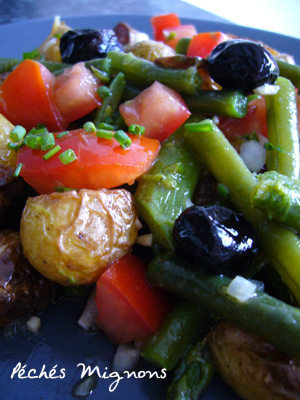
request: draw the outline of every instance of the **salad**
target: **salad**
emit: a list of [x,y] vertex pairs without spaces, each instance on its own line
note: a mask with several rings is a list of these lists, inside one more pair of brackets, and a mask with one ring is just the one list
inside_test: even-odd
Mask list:
[[[3,82],[0,88],[1,158],[3,177],[3,195],[1,245],[3,252],[1,326],[7,325],[25,313],[36,313],[73,288],[91,295],[79,323],[84,330],[101,329],[114,344],[126,345],[157,368],[174,372],[167,394],[167,398],[198,398],[209,384],[215,370],[242,398],[297,398],[299,393],[299,274],[299,156],[298,107],[299,68],[291,63],[292,58],[260,43],[221,32],[198,33],[194,26],[182,24],[175,13],[151,18],[154,41],[122,22],[112,30],[75,30],[56,19],[51,34],[37,50],[23,55],[25,60],[1,59]],[[15,208],[12,221],[10,205]]]

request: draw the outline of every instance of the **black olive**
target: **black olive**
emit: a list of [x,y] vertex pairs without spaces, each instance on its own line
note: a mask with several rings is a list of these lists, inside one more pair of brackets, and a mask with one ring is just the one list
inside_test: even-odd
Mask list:
[[184,211],[176,220],[173,230],[173,236],[176,253],[180,255],[201,269],[208,273],[212,273],[223,274],[229,276],[240,274],[248,267],[258,250],[258,245],[256,235],[251,225],[245,217],[225,207],[217,206],[204,207],[200,206],[192,206]]
[[123,51],[123,47],[118,41],[117,37],[114,31],[110,29],[101,29],[97,30],[89,29],[83,29],[81,30],[70,30],[63,34],[60,40],[60,50],[63,62],[73,64],[77,62],[90,60],[97,58],[104,58],[106,55],[109,50]]
[[224,88],[229,89],[244,90],[242,91],[250,92],[254,89],[264,84],[273,84],[279,75],[279,69],[275,60],[269,51],[261,44],[253,41],[241,39],[236,39],[220,43],[220,44],[214,48],[208,59],[209,74],[214,80]]

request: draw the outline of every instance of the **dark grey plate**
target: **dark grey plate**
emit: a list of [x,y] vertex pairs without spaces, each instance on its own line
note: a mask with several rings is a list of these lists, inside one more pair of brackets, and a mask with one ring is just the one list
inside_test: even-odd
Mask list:
[[[73,400],[72,389],[79,380],[82,368],[76,366],[80,363],[93,366],[97,366],[102,374],[110,372],[110,368],[116,347],[110,343],[103,333],[91,335],[84,332],[77,326],[77,321],[84,307],[84,302],[77,300],[62,300],[49,308],[41,315],[42,327],[38,334],[20,333],[10,339],[0,338],[0,400]],[[39,46],[49,34],[53,21],[46,19],[19,23],[0,26],[0,36],[1,40],[0,57],[21,57],[23,52],[27,52]],[[96,388],[90,396],[88,400],[127,400],[131,399],[144,400],[151,399],[156,400],[163,399],[168,383],[168,377],[164,379],[137,379],[131,378],[122,380],[113,392],[109,392],[109,386],[114,379],[99,379]],[[300,65],[300,40],[264,31],[228,24],[197,20],[183,19],[183,23],[192,23],[196,25],[199,31],[221,31],[260,40],[282,52],[293,54]],[[66,23],[75,28],[112,28],[117,22],[125,21],[140,30],[151,32],[150,19],[144,16],[112,16],[73,17],[65,18]],[[233,400],[238,399],[228,386],[224,385],[219,378],[215,377],[210,387],[203,395],[202,400]],[[47,379],[43,377],[39,379],[20,379],[15,376],[11,379],[11,374],[18,363],[24,366],[27,375],[30,369],[36,369],[38,375],[44,366],[44,370],[49,374],[51,369],[55,367],[57,376],[61,375],[60,370],[65,369],[65,378]],[[155,371],[152,367],[141,360],[139,367],[141,371]]]

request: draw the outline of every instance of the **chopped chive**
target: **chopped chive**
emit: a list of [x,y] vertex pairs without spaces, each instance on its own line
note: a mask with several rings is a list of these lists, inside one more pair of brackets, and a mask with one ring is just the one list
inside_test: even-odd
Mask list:
[[212,131],[212,127],[211,123],[206,121],[201,121],[203,122],[193,123],[186,123],[185,125],[185,129],[190,132],[196,132],[200,133],[203,132],[207,132]]
[[90,122],[86,122],[83,126],[83,129],[88,133],[94,133],[96,132],[96,128],[93,122],[89,121]]
[[38,142],[40,146],[40,147],[43,151],[47,151],[51,149],[55,144],[55,139],[53,133],[49,133],[45,135],[40,137]]
[[114,126],[110,124],[103,122],[102,122],[98,125],[98,129],[101,129],[113,131],[114,130]]
[[40,126],[36,128],[32,128],[28,133],[28,135],[40,135],[49,133],[47,128],[41,125]]
[[60,161],[64,164],[66,165],[69,164],[74,161],[77,160],[77,157],[75,153],[72,149],[68,149],[59,155]]
[[121,147],[125,149],[126,148],[130,147],[131,143],[131,140],[126,133],[122,130],[118,130],[115,134],[114,137],[119,143]]
[[55,187],[55,191],[61,193],[67,191],[72,191],[77,189],[75,189],[66,187],[62,187],[58,186],[59,187]]
[[26,129],[23,127],[17,124],[10,134],[10,137],[14,143],[18,142],[23,139],[23,138],[26,134]]
[[27,146],[33,149],[40,149],[39,140],[40,142],[40,137],[36,135],[28,133],[25,137],[25,139],[24,141]]
[[110,97],[111,93],[109,90],[106,86],[100,86],[97,90],[98,95],[102,98]]
[[96,77],[97,78],[102,82],[106,83],[109,82],[110,79],[108,74],[105,72],[98,69],[93,66],[91,66],[91,70]]
[[19,163],[14,172],[13,176],[17,177],[18,176],[19,176],[21,169],[23,165],[22,163]]
[[69,134],[69,131],[66,131],[59,133],[56,137],[59,139]]
[[97,137],[107,139],[113,139],[114,135],[114,131],[110,130],[101,129],[97,129],[96,133]]
[[128,127],[128,132],[136,135],[140,135],[144,134],[145,130],[145,127],[135,124],[133,124]]
[[177,36],[176,32],[171,32],[166,39],[166,41],[169,41],[176,38]]
[[37,131],[38,130],[43,129],[47,130],[47,129],[46,125],[42,123],[38,123],[36,126]]
[[224,198],[222,199],[227,199],[228,196],[230,191],[229,192],[229,188],[226,185],[222,184],[218,184],[217,189],[217,191],[220,197]]
[[7,148],[13,150],[18,151],[20,147],[20,145],[16,143],[10,142],[9,142],[7,146]]
[[286,151],[281,147],[283,146],[277,145],[273,145],[272,143],[268,142],[264,144],[264,148],[267,150],[275,150],[281,153],[283,153]]
[[46,161],[56,154],[58,152],[62,149],[61,148],[59,145],[54,146],[50,151],[49,151],[45,154],[43,155],[43,159]]

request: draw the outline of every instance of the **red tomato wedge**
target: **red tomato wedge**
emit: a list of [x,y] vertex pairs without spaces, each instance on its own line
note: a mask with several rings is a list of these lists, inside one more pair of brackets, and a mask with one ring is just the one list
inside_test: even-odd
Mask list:
[[180,125],[182,125],[191,114],[180,95],[172,89],[158,82],[156,82],[143,91],[135,98],[120,105],[119,110],[127,125],[136,124],[145,127],[145,131],[144,136],[159,140],[161,142],[168,138]]
[[225,34],[221,32],[207,32],[205,33],[200,33],[196,35],[192,38],[187,51],[187,56],[207,58],[215,47],[220,43],[229,40],[229,37]]
[[175,49],[178,42],[181,38],[191,38],[197,34],[196,26],[192,25],[180,25],[172,28],[167,28],[163,30],[164,40],[165,43],[171,47]]
[[180,25],[180,20],[177,14],[175,13],[169,13],[171,14],[167,14],[155,16],[154,15],[151,19],[151,24],[152,26],[154,39],[157,41],[164,41],[164,37],[163,30],[170,28],[175,27]]
[[[148,169],[156,158],[160,148],[160,143],[156,140],[151,139],[135,135],[129,135],[132,141],[130,148],[123,150],[115,139],[110,140],[97,138],[94,134],[88,134],[82,129],[70,131],[68,135],[56,140],[56,144],[61,145],[61,151],[46,161],[42,157],[45,153],[40,150],[35,150],[25,146],[18,151],[17,162],[23,164],[20,174],[26,182],[30,185],[40,194],[50,193],[54,191],[56,187],[65,187],[77,189],[85,188],[89,189],[112,188],[117,187],[126,183],[131,184],[134,180]],[[73,149],[78,159],[67,165],[63,164],[59,158],[59,154],[68,149]]]
[[39,123],[45,124],[50,131],[57,131],[64,130],[67,126],[66,122],[61,116],[53,100],[53,88],[55,81],[55,77],[48,69],[38,62],[29,59],[23,61],[5,80],[1,86],[0,91],[0,102],[2,105],[4,116],[14,124],[23,125],[28,131]]
[[260,134],[266,137],[268,136],[267,130],[266,109],[266,104],[264,98],[260,98],[252,101],[249,104],[247,114],[245,117],[237,119],[238,118],[232,118],[220,117],[219,127],[227,138],[231,140],[238,136],[244,135],[248,135],[253,133]]
[[113,343],[128,343],[135,340],[142,340],[155,333],[158,329],[163,319],[170,310],[170,300],[166,293],[149,285],[146,280],[147,264],[142,260],[130,254],[115,262],[102,274],[97,283],[96,295],[95,299],[98,310],[98,315],[97,324],[108,336]]
[[54,86],[54,100],[64,119],[69,122],[74,121],[89,113],[102,103],[96,89],[101,86],[96,77],[85,66],[83,62],[81,62],[76,64],[71,68],[66,69],[64,73],[60,74],[56,79]]

